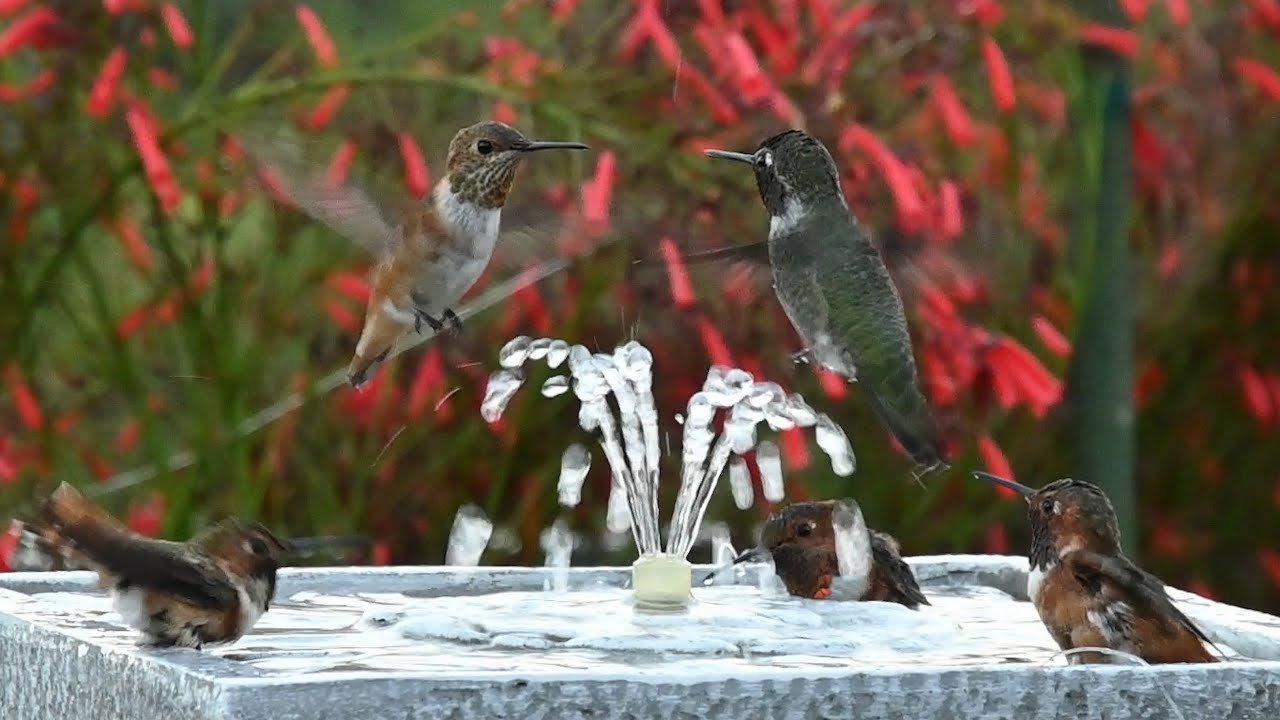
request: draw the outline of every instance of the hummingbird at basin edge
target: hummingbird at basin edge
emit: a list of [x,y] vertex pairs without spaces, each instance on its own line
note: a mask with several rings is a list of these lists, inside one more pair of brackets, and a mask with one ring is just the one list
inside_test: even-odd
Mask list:
[[851,499],[795,503],[785,507],[767,519],[758,547],[742,552],[733,562],[737,564],[764,556],[772,556],[776,573],[792,596],[816,599],[843,599],[892,602],[914,609],[928,604],[909,565],[901,558],[899,545],[891,535],[868,529],[858,504]]
[[261,524],[228,518],[183,543],[145,537],[125,527],[65,481],[42,504],[39,521],[31,529],[70,558],[71,564],[97,571],[99,587],[110,591],[114,608],[128,626],[142,632],[141,646],[195,648],[232,642],[244,635],[269,608],[275,592],[280,557],[292,549]]
[[[1122,553],[1117,520],[1110,500],[1097,485],[1069,478],[1058,480],[1038,490],[983,472],[973,472],[975,478],[1014,490],[1025,498],[1031,531],[1027,593],[1049,633],[1063,651],[1079,648],[1106,648],[1135,655],[1152,664],[1218,662],[1205,646],[1214,644],[1171,600],[1162,581],[1138,567]],[[1113,657],[1099,652],[1077,652],[1068,657],[1072,664],[1111,663]]]
[[449,142],[445,173],[428,194],[398,225],[388,221],[379,207],[358,189],[311,178],[278,178],[286,183],[288,192],[303,211],[370,250],[377,257],[363,328],[347,372],[349,384],[361,389],[399,340],[411,330],[422,333],[424,325],[437,332],[461,330],[461,319],[452,308],[478,280],[493,256],[499,235],[501,213],[511,191],[518,166],[528,153],[549,150],[588,150],[588,146],[575,142],[548,142],[531,140],[505,123],[485,121],[460,129]]
[[767,247],[775,293],[806,348],[796,354],[858,383],[875,412],[916,464],[930,470],[948,465],[942,436],[927,400],[921,391],[902,300],[876,245],[846,204],[834,158],[821,142],[798,130],[788,130],[764,140],[753,154],[708,149],[707,156],[751,165],[761,198],[770,217]]

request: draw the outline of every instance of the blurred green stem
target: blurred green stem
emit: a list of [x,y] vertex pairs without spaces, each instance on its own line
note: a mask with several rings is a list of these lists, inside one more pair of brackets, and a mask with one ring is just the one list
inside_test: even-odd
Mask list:
[[[1085,46],[1081,55],[1082,91],[1073,98],[1075,124],[1094,131],[1100,143],[1082,148],[1079,187],[1084,195],[1078,206],[1081,211],[1072,239],[1072,253],[1075,264],[1078,326],[1067,384],[1067,402],[1071,411],[1072,473],[1100,485],[1113,501],[1122,534],[1134,539],[1137,530],[1136,497],[1134,478],[1135,446],[1133,390],[1134,361],[1133,276],[1128,240],[1132,176],[1130,141],[1130,80],[1127,60],[1107,50]],[[1115,24],[1122,23],[1114,0],[1099,0],[1087,4],[1094,20]]]

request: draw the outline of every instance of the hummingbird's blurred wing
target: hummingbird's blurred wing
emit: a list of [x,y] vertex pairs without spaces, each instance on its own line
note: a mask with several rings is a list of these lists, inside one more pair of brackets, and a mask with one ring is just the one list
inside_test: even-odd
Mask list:
[[317,142],[303,140],[295,134],[282,130],[270,131],[252,125],[233,133],[257,173],[257,182],[279,200],[285,200],[295,205],[299,211],[322,223],[341,236],[356,243],[379,259],[391,251],[394,243],[394,223],[389,219],[385,208],[371,198],[368,191],[349,178],[336,183],[330,179],[327,168],[317,160]]
[[1061,559],[1065,567],[1085,589],[1101,598],[1107,607],[1129,607],[1129,614],[1112,613],[1114,629],[1127,638],[1138,624],[1153,625],[1159,628],[1159,635],[1169,639],[1185,636],[1187,642],[1206,643],[1221,652],[1195,623],[1188,618],[1170,599],[1162,581],[1138,567],[1124,556],[1102,554],[1085,550],[1070,552]]
[[885,580],[896,596],[905,599],[915,605],[929,605],[908,563],[902,559],[895,538],[877,531],[869,531],[874,562],[873,566],[881,569]]

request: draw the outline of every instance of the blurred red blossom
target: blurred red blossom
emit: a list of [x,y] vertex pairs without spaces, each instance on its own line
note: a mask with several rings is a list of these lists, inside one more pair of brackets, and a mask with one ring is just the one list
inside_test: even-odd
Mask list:
[[338,54],[335,46],[323,24],[313,10],[305,4],[299,3],[295,9],[295,15],[313,52],[320,67],[328,69],[335,67],[339,64]]
[[49,7],[42,5],[32,9],[0,31],[0,58],[6,57],[27,46],[44,47],[48,42],[47,37],[51,28],[59,22],[59,16]]
[[694,294],[688,274],[678,249],[675,244],[670,238],[665,237],[660,241],[659,248],[666,267],[673,304],[678,308],[687,308],[692,306],[695,302]]
[[194,43],[194,35],[185,17],[177,6],[170,2],[165,2],[160,7],[160,15],[167,31],[175,46],[181,49],[189,49]]
[[346,84],[338,84],[330,87],[307,116],[303,123],[307,130],[317,131],[326,127],[341,108],[350,91],[350,86]]
[[1255,87],[1269,100],[1280,101],[1280,74],[1258,61],[1247,57],[1237,57],[1233,63],[1236,73]]
[[[995,441],[987,435],[983,434],[978,437],[977,448],[986,470],[993,475],[1010,480],[1016,480],[1012,467],[1003,451]],[[997,492],[1007,498],[1017,497],[1017,493],[1013,490],[1000,485],[994,485]]]
[[126,109],[126,120],[131,132],[134,144],[141,159],[147,179],[160,204],[162,210],[167,214],[172,214],[181,202],[182,193],[159,143],[157,128],[151,122],[146,108],[138,100],[131,100]]
[[401,157],[404,168],[404,180],[406,188],[410,194],[417,198],[425,197],[430,188],[429,173],[423,154],[411,134],[407,132],[398,132],[397,137]]
[[114,106],[127,60],[126,51],[120,47],[116,47],[108,55],[104,61],[97,77],[86,99],[85,110],[91,117],[100,118],[105,117]]
[[166,508],[166,500],[164,494],[156,492],[151,494],[147,500],[133,503],[129,509],[125,525],[134,531],[145,536],[152,537],[158,536],[163,528],[163,520]]

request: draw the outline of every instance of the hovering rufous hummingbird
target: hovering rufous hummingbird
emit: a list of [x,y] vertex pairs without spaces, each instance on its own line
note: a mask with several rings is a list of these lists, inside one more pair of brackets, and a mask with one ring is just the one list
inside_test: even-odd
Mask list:
[[[1063,651],[1078,648],[1107,648],[1135,655],[1152,664],[1217,662],[1204,645],[1213,645],[1204,633],[1172,603],[1161,580],[1139,568],[1121,552],[1119,526],[1110,500],[1097,485],[1069,478],[1056,481],[1038,490],[983,472],[973,472],[976,478],[1012,489],[1025,497],[1032,535],[1027,592],[1047,630]],[[1110,663],[1114,658],[1104,653],[1083,652],[1069,655],[1072,664]]]
[[589,146],[574,142],[546,142],[530,140],[513,128],[497,121],[485,121],[460,129],[451,141],[446,158],[446,172],[426,198],[403,221],[393,226],[374,203],[354,188],[336,186],[309,178],[279,178],[302,210],[373,251],[377,259],[363,329],[348,369],[348,381],[354,388],[362,387],[399,341],[409,330],[422,331],[424,324],[435,331],[460,330],[462,322],[452,307],[475,284],[492,257],[499,234],[501,212],[511,190],[518,167],[527,153],[558,149],[587,150]]
[[[888,534],[868,529],[858,504],[851,499],[791,504],[770,517],[764,526],[759,547],[743,552],[734,561],[735,565],[767,554],[772,557],[776,572],[791,595],[815,599],[833,598],[833,580],[842,577],[840,591],[834,597],[870,601],[894,602],[915,609],[920,605],[929,605],[908,565],[901,557],[898,542]],[[841,534],[846,537],[848,557],[842,558],[837,549]]]
[[64,481],[42,505],[40,522],[31,529],[69,556],[74,564],[97,571],[99,586],[112,594],[113,606],[128,626],[141,631],[143,646],[195,648],[233,642],[247,632],[268,609],[275,593],[279,560],[291,548],[260,524],[231,518],[220,522],[185,543],[144,537],[128,529]]

